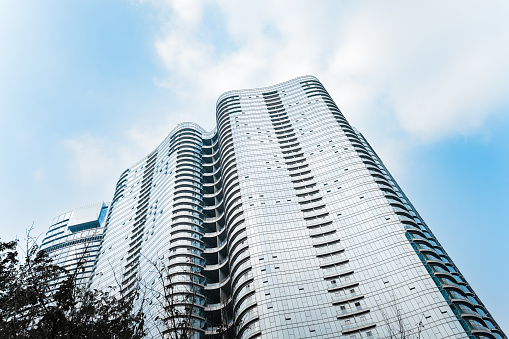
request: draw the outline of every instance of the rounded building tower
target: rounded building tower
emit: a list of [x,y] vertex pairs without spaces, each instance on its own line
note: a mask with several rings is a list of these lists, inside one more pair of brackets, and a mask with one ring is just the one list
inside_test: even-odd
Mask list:
[[196,124],[184,123],[177,126],[156,150],[121,174],[106,220],[104,235],[93,275],[92,287],[111,288],[123,295],[137,291],[146,313],[150,338],[185,336],[199,338],[383,338],[404,333],[424,339],[445,338],[507,338],[501,329],[361,133],[351,127],[324,87],[314,76],[303,76],[274,86],[227,92],[219,97],[216,107],[217,129],[208,133]]

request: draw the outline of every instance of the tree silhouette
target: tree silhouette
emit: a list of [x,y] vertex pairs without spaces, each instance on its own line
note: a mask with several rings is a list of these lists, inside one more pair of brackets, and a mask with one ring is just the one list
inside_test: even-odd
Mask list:
[[78,260],[76,267],[70,270],[55,265],[45,251],[41,251],[28,230],[27,235],[26,250],[23,250],[25,256],[20,260],[18,250],[18,241],[0,242],[0,337],[8,339],[13,338],[93,338],[136,339],[145,337],[143,304],[135,306],[134,301],[139,294],[137,291],[128,296],[117,298],[113,286],[109,292],[89,289],[78,283],[78,273],[83,270],[83,260]]

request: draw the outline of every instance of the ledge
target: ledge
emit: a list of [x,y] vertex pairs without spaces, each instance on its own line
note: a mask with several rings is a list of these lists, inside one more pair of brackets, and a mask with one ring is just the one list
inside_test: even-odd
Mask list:
[[372,322],[366,322],[364,323],[360,323],[352,324],[350,325],[354,327],[346,328],[345,327],[347,326],[343,326],[342,330],[342,334],[346,334],[350,333],[364,330],[369,328],[376,327],[376,323]]
[[356,295],[341,299],[333,297],[333,301],[332,303],[333,305],[337,305],[348,302],[364,298],[364,295],[360,294],[358,294]]
[[368,308],[365,309],[357,310],[349,312],[343,313],[337,313],[337,319],[340,319],[349,317],[361,314],[370,312],[370,309]]

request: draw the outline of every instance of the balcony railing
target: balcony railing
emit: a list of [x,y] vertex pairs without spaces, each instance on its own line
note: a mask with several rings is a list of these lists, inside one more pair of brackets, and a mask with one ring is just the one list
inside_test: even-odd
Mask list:
[[375,326],[376,324],[371,320],[365,320],[367,321],[362,321],[349,324],[342,325],[342,331],[345,332],[351,332],[347,330],[350,330],[356,328],[366,327]]
[[354,293],[347,294],[335,295],[333,298],[333,302],[345,300],[349,299],[360,296],[359,297],[363,296],[363,294],[358,292],[352,292]]

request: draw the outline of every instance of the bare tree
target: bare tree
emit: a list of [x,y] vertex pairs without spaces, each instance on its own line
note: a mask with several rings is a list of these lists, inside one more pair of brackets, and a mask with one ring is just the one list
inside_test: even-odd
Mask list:
[[392,299],[389,304],[389,307],[381,310],[384,322],[384,328],[386,329],[387,333],[386,339],[420,339],[422,330],[425,327],[421,319],[414,327],[409,327],[405,322],[404,317],[402,313],[402,309],[397,301],[395,294],[392,294]]
[[31,228],[27,233],[27,248],[22,250],[25,256],[19,261],[17,249],[18,241],[0,242],[0,337],[5,338],[123,338],[141,338],[145,335],[144,328],[144,316],[141,309],[136,310],[133,303],[134,294],[130,298],[118,299],[102,291],[90,290],[77,283],[79,274],[83,269],[83,256],[79,258],[76,267],[70,270],[55,265],[45,251],[39,250],[36,240],[30,236]]
[[217,324],[216,328],[216,332],[217,336],[213,336],[219,339],[235,339],[235,335],[232,321],[230,299],[223,295],[221,295],[220,302],[221,306],[220,315],[221,316],[219,324]]
[[198,284],[200,279],[193,265],[186,264],[180,265],[178,271],[173,271],[172,268],[164,263],[164,258],[156,261],[145,258],[151,265],[153,273],[155,273],[158,284],[143,282],[143,288],[150,292],[153,298],[158,304],[158,309],[163,311],[152,319],[161,325],[157,327],[161,337],[169,339],[189,339],[193,337],[196,332],[200,330],[199,322],[199,318],[203,317],[201,308],[198,306],[204,302],[200,295]]

